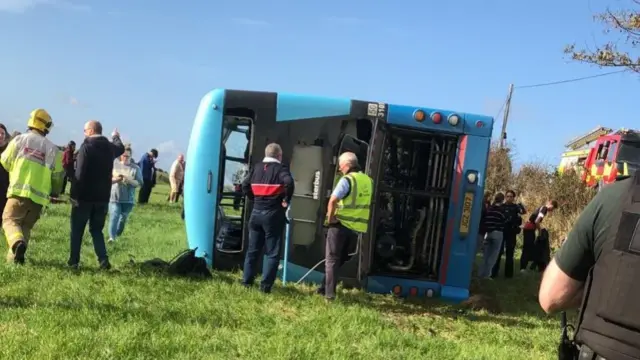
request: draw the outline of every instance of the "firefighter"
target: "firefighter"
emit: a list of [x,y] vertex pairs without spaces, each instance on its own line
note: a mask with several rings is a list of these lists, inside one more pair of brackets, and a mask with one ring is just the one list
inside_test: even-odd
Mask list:
[[348,258],[347,253],[351,242],[357,242],[357,235],[368,232],[368,227],[373,190],[373,180],[360,169],[357,157],[354,152],[345,152],[338,158],[339,170],[344,175],[337,183],[329,200],[327,208],[327,218],[326,223],[328,227],[325,250],[325,277],[321,286],[317,292],[324,295],[327,300],[334,300],[338,277],[337,273],[339,268]]
[[562,246],[546,269],[539,291],[539,302],[544,311],[548,313],[580,307],[580,314],[576,332],[576,342],[580,347],[580,359],[640,359],[640,313],[636,307],[640,297],[640,291],[635,282],[640,271],[640,235],[637,230],[640,223],[640,171],[631,178],[621,179],[601,189],[580,215]]
[[9,248],[7,256],[8,261],[23,264],[32,228],[39,219],[43,207],[50,202],[50,195],[58,196],[62,189],[64,172],[62,164],[62,153],[55,144],[46,138],[53,124],[51,117],[45,109],[37,109],[32,111],[27,124],[28,131],[12,139],[0,158],[0,162],[9,174],[9,186],[7,192],[7,202],[2,215],[2,225]]

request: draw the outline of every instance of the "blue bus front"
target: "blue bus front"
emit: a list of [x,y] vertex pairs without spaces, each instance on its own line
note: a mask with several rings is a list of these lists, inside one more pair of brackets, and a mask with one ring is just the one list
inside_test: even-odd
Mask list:
[[261,161],[266,144],[276,141],[282,146],[296,183],[296,188],[290,211],[291,220],[287,230],[280,276],[288,282],[321,282],[323,272],[326,204],[336,177],[336,159],[344,150],[357,153],[362,168],[375,180],[375,197],[372,206],[370,231],[352,245],[339,274],[345,285],[365,288],[371,292],[413,296],[439,296],[454,301],[466,299],[468,293],[483,191],[482,182],[486,166],[493,120],[488,117],[427,108],[393,105],[383,103],[279,93],[215,90],[203,98],[195,121],[189,146],[185,184],[185,217],[189,244],[215,268],[226,269],[241,266],[247,241],[247,224],[251,206],[237,190],[237,184],[251,164]]

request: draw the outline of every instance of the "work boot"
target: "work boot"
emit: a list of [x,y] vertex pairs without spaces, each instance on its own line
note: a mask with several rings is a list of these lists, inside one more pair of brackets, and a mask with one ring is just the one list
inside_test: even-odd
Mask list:
[[27,248],[26,243],[23,241],[17,241],[12,248],[12,249],[14,256],[14,262],[17,264],[23,265],[25,261],[25,255]]

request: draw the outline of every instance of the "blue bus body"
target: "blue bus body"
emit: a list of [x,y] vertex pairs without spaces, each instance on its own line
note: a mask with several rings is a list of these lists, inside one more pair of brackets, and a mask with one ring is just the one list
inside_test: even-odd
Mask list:
[[363,170],[373,178],[375,184],[369,231],[351,245],[350,253],[339,273],[344,286],[363,288],[368,292],[406,296],[440,297],[446,301],[459,302],[468,298],[483,196],[483,185],[494,118],[485,116],[431,108],[297,94],[216,89],[203,96],[194,121],[188,151],[184,188],[185,218],[188,244],[214,268],[223,270],[241,267],[248,241],[247,225],[252,203],[241,195],[237,186],[250,166],[262,160],[265,146],[272,142],[280,143],[296,183],[296,191],[288,213],[291,219],[286,231],[279,276],[283,281],[320,283],[323,275],[326,203],[336,178],[336,159],[344,151],[356,152]]

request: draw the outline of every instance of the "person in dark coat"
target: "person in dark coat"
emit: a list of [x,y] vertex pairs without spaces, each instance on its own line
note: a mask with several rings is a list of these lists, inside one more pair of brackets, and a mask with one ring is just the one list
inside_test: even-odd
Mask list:
[[73,179],[75,172],[75,156],[76,144],[74,141],[70,141],[67,146],[64,150],[63,157],[63,167],[65,171],[65,174],[63,182],[62,194],[64,194],[66,189],[67,183]]
[[[9,176],[8,172],[3,168],[5,167],[0,166],[0,213],[3,213],[7,200],[7,191],[9,184]],[[2,153],[6,148],[8,144],[11,137],[7,129],[4,124],[0,124],[0,153]],[[0,219],[0,226],[2,223],[2,219]]]
[[142,172],[143,178],[143,183],[140,190],[138,194],[138,204],[144,204],[148,203],[152,190],[156,183],[156,178],[157,172],[155,167],[155,163],[158,157],[158,151],[155,149],[151,149],[150,151],[144,154],[138,164]]
[[108,211],[112,185],[114,160],[124,153],[125,149],[118,132],[114,129],[111,142],[102,134],[102,125],[97,121],[93,120],[86,123],[84,130],[85,138],[78,152],[74,177],[71,183],[70,200],[72,204],[71,215],[70,254],[67,264],[73,268],[79,268],[82,239],[88,223],[89,231],[92,238],[95,252],[101,269],[107,270],[111,268],[107,252],[103,231]]

